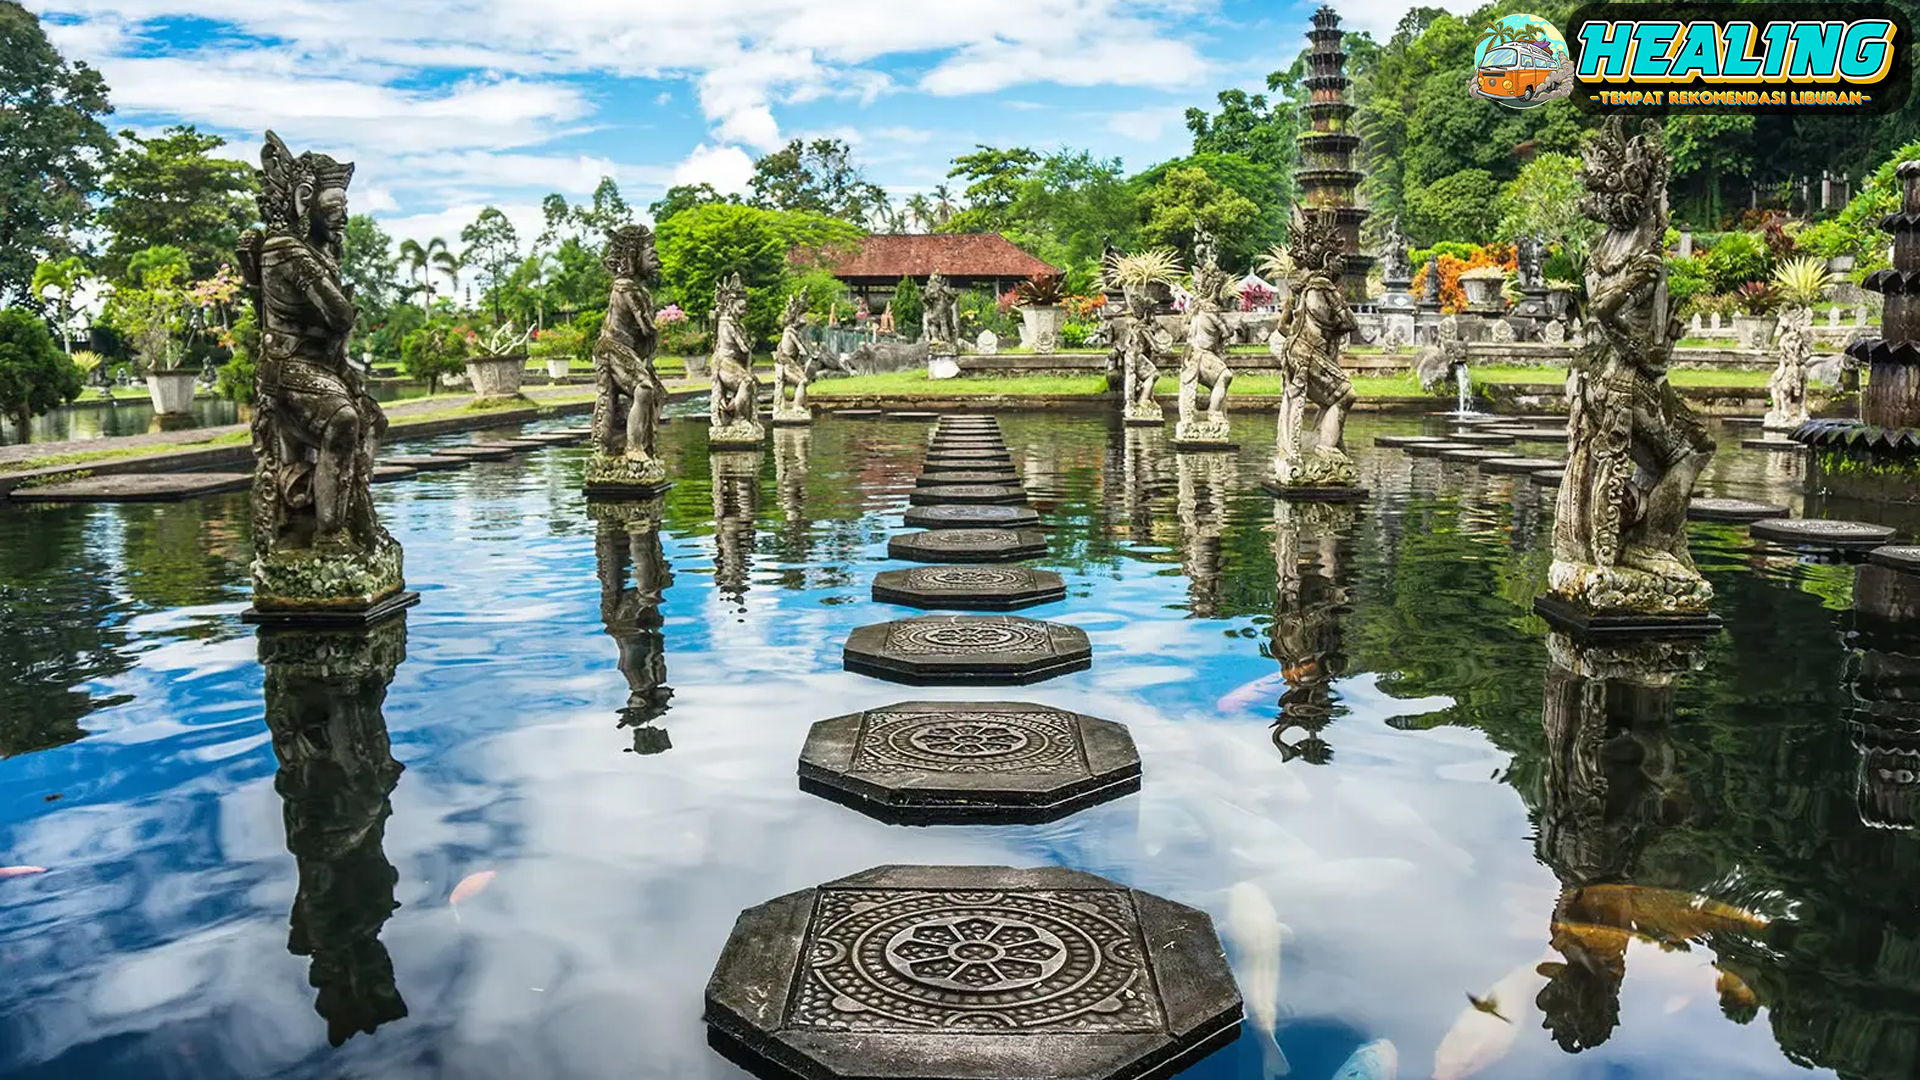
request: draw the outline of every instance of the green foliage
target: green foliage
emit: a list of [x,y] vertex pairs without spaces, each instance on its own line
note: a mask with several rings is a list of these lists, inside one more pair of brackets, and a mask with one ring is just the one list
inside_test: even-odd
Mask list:
[[712,317],[716,286],[735,272],[739,274],[752,295],[772,292],[777,296],[786,266],[786,248],[772,226],[773,213],[758,207],[727,204],[708,204],[681,212],[661,224],[656,237],[664,284],[671,296],[689,315],[703,321]]
[[1267,238],[1267,230],[1261,228],[1262,210],[1253,200],[1216,181],[1208,171],[1196,165],[1174,165],[1158,172],[1150,182],[1145,179],[1140,194],[1141,242],[1174,249],[1186,263],[1193,261],[1195,232],[1203,228],[1219,240],[1222,261],[1231,266],[1244,265],[1266,245],[1253,242],[1253,237]]
[[677,185],[669,187],[661,198],[648,205],[648,212],[656,224],[662,223],[682,211],[711,203],[738,202],[737,197],[723,196],[709,184],[703,182],[696,185]]
[[806,296],[806,311],[823,323],[834,304],[846,302],[846,288],[826,269],[819,266],[790,274],[785,284],[783,296],[802,295]]
[[1070,320],[1062,325],[1060,335],[1061,345],[1067,348],[1074,349],[1086,347],[1089,339],[1098,329],[1096,324]]
[[920,287],[913,278],[902,278],[897,287],[891,302],[891,309],[896,333],[911,340],[917,338],[921,332],[924,314],[923,298]]
[[519,243],[516,229],[502,211],[490,204],[481,210],[474,221],[462,229],[459,240],[466,246],[460,257],[462,265],[478,268],[485,276],[496,320],[503,318],[501,287],[506,284],[506,277],[519,261]]
[[1017,338],[1020,328],[1019,316],[1010,309],[1003,309],[997,296],[988,290],[973,289],[961,294],[958,303],[961,320],[962,333],[969,338],[977,337],[981,330],[991,330],[1002,342]]
[[189,300],[180,279],[186,267],[180,250],[164,245],[137,253],[128,260],[126,281],[116,287],[108,298],[102,312],[102,321],[125,338],[134,360],[135,374],[177,368],[183,357],[182,337],[188,328]]
[[1692,257],[1667,257],[1666,262],[1668,273],[1668,289],[1672,310],[1678,315],[1684,317],[1696,310],[1695,299],[1711,292],[1711,285],[1702,264],[1702,260]]
[[354,215],[348,219],[343,243],[344,253],[340,268],[342,283],[350,289],[357,309],[357,331],[363,333],[373,324],[382,320],[388,310],[400,297],[400,283],[391,238],[369,215]]
[[1788,305],[1810,307],[1820,301],[1831,279],[1822,258],[1803,257],[1779,262],[1774,268],[1772,282],[1782,301]]
[[1479,249],[1478,245],[1466,242],[1448,241],[1441,241],[1425,249],[1416,249],[1410,252],[1410,262],[1417,268],[1426,264],[1429,259],[1441,255],[1451,256],[1464,262],[1471,260]]
[[154,138],[143,138],[131,131],[121,132],[122,145],[109,157],[109,174],[101,188],[110,202],[98,211],[97,220],[110,236],[102,266],[108,277],[119,278],[134,254],[159,245],[175,246],[186,253],[191,277],[206,277],[231,260],[240,233],[255,217],[256,180],[251,165],[213,154],[226,140],[188,126],[172,126]]
[[43,321],[22,308],[0,309],[0,415],[14,420],[21,441],[27,440],[31,418],[78,397],[82,388],[81,373],[55,343]]
[[1501,239],[1515,241],[1526,235],[1537,236],[1551,245],[1583,249],[1602,227],[1580,212],[1580,201],[1585,192],[1577,176],[1580,161],[1571,155],[1549,153],[1538,155],[1523,168],[1517,177],[1501,188],[1496,203],[1500,218],[1498,234]]
[[[1233,154],[1270,169],[1278,176],[1289,176],[1295,164],[1299,126],[1297,102],[1284,96],[1270,103],[1267,95],[1247,93],[1239,89],[1228,89],[1217,94],[1218,111],[1212,114],[1198,108],[1188,108],[1185,113],[1185,123],[1193,137],[1193,151],[1197,154]],[[1283,76],[1276,72],[1269,84],[1278,90]]]
[[835,138],[821,138],[806,142],[795,138],[787,146],[756,161],[749,185],[754,203],[766,209],[810,212],[862,224],[887,207],[886,191],[867,180],[847,143]]
[[1858,262],[1857,270],[1869,270],[1885,265],[1885,251],[1890,237],[1877,226],[1883,217],[1900,209],[1903,185],[1893,173],[1901,161],[1920,159],[1920,141],[1907,143],[1881,162],[1859,191],[1836,216],[1803,229],[1797,238],[1801,249],[1822,257],[1853,256]]
[[538,332],[529,344],[528,353],[532,359],[543,361],[555,359],[590,359],[591,344],[585,336],[583,329],[572,323],[559,323]]
[[430,393],[436,391],[440,377],[462,371],[467,359],[476,354],[477,349],[472,331],[445,318],[436,318],[420,328],[410,332],[402,340],[401,359],[404,370],[413,378],[427,380]]
[[1733,292],[1744,283],[1766,281],[1771,274],[1771,260],[1766,248],[1759,238],[1747,233],[1729,233],[1718,240],[1704,258],[1703,271],[1713,292]]
[[967,180],[963,195],[969,206],[948,221],[941,231],[961,233],[980,232],[1007,232],[1012,218],[1009,212],[1019,199],[1026,184],[1034,177],[1043,157],[1037,151],[1022,147],[1003,150],[979,144],[975,152],[954,158],[947,177]]
[[1499,230],[1499,215],[1495,202],[1498,191],[1493,175],[1481,168],[1469,168],[1446,176],[1423,188],[1410,192],[1406,203],[1415,234],[1442,240],[1484,242],[1492,239]]
[[401,359],[403,343],[406,335],[427,324],[428,316],[420,307],[410,304],[401,304],[388,309],[382,319],[369,325],[366,330],[356,341],[356,348],[372,352],[376,363],[395,363]]
[[17,3],[0,3],[0,304],[26,299],[37,263],[61,259],[77,250],[73,234],[87,226],[92,213],[88,199],[100,189],[101,163],[113,150],[113,139],[99,118],[112,111],[101,75],[83,62],[66,62],[48,40],[36,15]]
[[257,361],[259,346],[259,330],[252,304],[243,305],[241,314],[231,329],[232,344],[229,359],[219,369],[215,390],[227,400],[245,404],[254,401],[257,383]]

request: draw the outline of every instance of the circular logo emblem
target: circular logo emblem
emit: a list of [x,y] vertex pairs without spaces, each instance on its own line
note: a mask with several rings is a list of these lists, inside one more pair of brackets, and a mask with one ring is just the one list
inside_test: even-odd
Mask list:
[[1516,109],[1532,108],[1546,101],[1569,97],[1576,82],[1570,52],[1561,31],[1539,16],[1512,13],[1482,28],[1475,47],[1475,67],[1469,78],[1468,93]]

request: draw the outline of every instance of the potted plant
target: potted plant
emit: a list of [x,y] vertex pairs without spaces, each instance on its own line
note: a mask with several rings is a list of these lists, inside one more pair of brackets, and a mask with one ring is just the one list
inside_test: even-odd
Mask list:
[[1740,347],[1755,351],[1765,350],[1771,342],[1776,320],[1774,313],[1779,303],[1779,294],[1766,282],[1750,281],[1739,286],[1734,295],[1738,308],[1732,319],[1734,334]]
[[1777,265],[1772,276],[1772,285],[1781,302],[1790,307],[1812,307],[1820,302],[1832,279],[1825,260],[1813,257],[1803,257],[1784,261]]
[[467,359],[465,365],[469,380],[478,398],[509,398],[519,396],[524,379],[527,356],[526,346],[532,331],[515,332],[511,321],[498,327],[480,343],[478,354]]
[[1469,310],[1498,311],[1505,307],[1503,293],[1506,280],[1506,272],[1498,266],[1482,266],[1461,273],[1458,279],[1467,298]]
[[1574,300],[1579,288],[1575,282],[1565,279],[1551,278],[1546,281],[1548,313],[1552,319],[1565,320],[1573,313]]
[[1065,276],[1060,274],[1042,274],[1031,277],[1015,288],[1015,302],[1022,311],[1022,344],[1037,352],[1050,353],[1057,347],[1061,331],[1066,319],[1065,303],[1067,296]]
[[560,323],[535,333],[528,350],[535,359],[543,361],[550,380],[556,384],[569,377],[574,359],[582,353],[585,335],[581,329],[572,323]]

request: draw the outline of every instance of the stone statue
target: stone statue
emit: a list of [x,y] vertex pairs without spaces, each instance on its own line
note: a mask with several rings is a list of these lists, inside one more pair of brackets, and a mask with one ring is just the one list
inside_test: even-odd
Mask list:
[[596,522],[595,552],[601,595],[601,615],[606,633],[617,642],[618,666],[629,687],[626,702],[619,710],[619,726],[632,732],[634,753],[655,754],[671,749],[669,734],[657,723],[669,710],[674,691],[666,685],[665,646],[660,608],[665,590],[674,582],[659,536],[664,504],[657,498],[641,502],[595,504],[589,509]]
[[1413,272],[1408,251],[1408,242],[1400,230],[1398,218],[1391,222],[1385,243],[1382,260],[1382,280],[1387,289],[1404,291],[1407,285],[1411,283]]
[[1452,385],[1456,378],[1456,371],[1467,365],[1467,343],[1461,338],[1458,316],[1448,316],[1440,320],[1437,332],[1437,342],[1420,350],[1414,361],[1414,372],[1425,392],[1432,393],[1444,384]]
[[756,446],[765,438],[766,431],[758,422],[755,414],[757,383],[752,373],[751,343],[744,325],[747,306],[747,292],[737,272],[717,287],[715,305],[716,323],[714,349],[710,363],[711,384],[709,445],[717,448]]
[[601,260],[613,277],[606,317],[593,351],[596,395],[592,424],[593,453],[585,469],[584,486],[590,492],[648,497],[669,487],[664,466],[656,457],[656,438],[666,391],[653,365],[658,338],[651,285],[660,271],[653,235],[644,225],[629,225],[611,234]]
[[356,1033],[372,1034],[379,1025],[405,1018],[409,1011],[397,987],[393,963],[378,935],[399,905],[395,897],[399,874],[383,851],[384,827],[392,811],[390,796],[405,768],[393,756],[382,710],[387,688],[405,655],[406,625],[402,618],[356,629],[267,628],[260,635],[257,652],[264,670],[265,721],[278,767],[273,785],[282,802],[286,847],[295,860],[298,882],[289,919],[288,952],[310,959],[308,982],[316,991],[315,1011],[325,1020],[329,1044],[338,1047]]
[[1629,137],[1625,117],[1612,116],[1583,149],[1584,212],[1607,226],[1592,248],[1586,272],[1593,335],[1567,378],[1569,443],[1564,482],[1558,492],[1550,582],[1551,598],[1589,615],[1704,617],[1713,591],[1692,563],[1685,533],[1693,482],[1716,448],[1700,422],[1667,381],[1667,367],[1672,347],[1683,331],[1669,308],[1663,252],[1669,162],[1658,121],[1645,121],[1639,135]]
[[1525,234],[1515,241],[1517,270],[1516,275],[1516,286],[1523,290],[1545,288],[1544,268],[1545,244],[1536,236]]
[[[1224,405],[1234,374],[1225,360],[1232,336],[1221,308],[1229,287],[1227,276],[1219,266],[1209,237],[1196,240],[1197,263],[1194,272],[1194,293],[1188,322],[1186,351],[1180,371],[1179,419],[1174,438],[1176,446],[1183,444],[1216,446],[1229,444],[1229,427]],[[1203,387],[1210,391],[1205,421],[1198,417],[1198,392]],[[1204,259],[1198,253],[1205,250]]]
[[[782,335],[774,351],[773,420],[776,425],[811,423],[811,413],[806,404],[806,391],[811,380],[813,356],[804,336],[804,321],[807,303],[805,294],[797,293],[789,298],[784,313]],[[786,388],[789,384],[794,388],[791,400],[787,397]]]
[[[1358,325],[1341,289],[1342,246],[1332,213],[1322,210],[1309,213],[1296,208],[1290,227],[1290,246],[1294,261],[1292,292],[1268,345],[1279,362],[1283,382],[1277,434],[1274,484],[1276,492],[1356,489],[1357,471],[1344,446],[1344,418],[1356,399],[1351,381],[1338,363],[1341,346]],[[1320,407],[1318,438],[1311,450],[1302,445],[1305,408],[1310,403]]]
[[1769,381],[1770,408],[1763,421],[1764,430],[1792,431],[1809,420],[1808,399],[1808,363],[1811,355],[1810,334],[1813,316],[1809,308],[1797,306],[1785,311],[1780,317],[1777,342],[1778,364]]
[[1421,306],[1432,311],[1439,311],[1443,304],[1441,277],[1437,254],[1429,259],[1426,269]]
[[347,358],[356,309],[339,273],[354,166],[311,151],[297,157],[270,131],[261,154],[258,203],[265,228],[244,233],[236,253],[261,333],[252,434],[256,468],[252,491],[254,616],[260,621],[296,621],[302,614],[359,612],[369,619],[404,607],[418,597],[404,593],[402,550],[377,520],[369,491],[373,460],[387,420]]
[[1156,305],[1144,287],[1126,286],[1124,295],[1128,313],[1121,341],[1116,347],[1121,357],[1124,399],[1123,421],[1133,425],[1159,425],[1165,422],[1164,409],[1155,401],[1154,392],[1160,369],[1157,362],[1168,350],[1159,333],[1154,317]]
[[959,293],[936,271],[930,277],[922,292],[924,334],[930,349],[936,352],[954,352],[958,350],[961,339],[958,307]]

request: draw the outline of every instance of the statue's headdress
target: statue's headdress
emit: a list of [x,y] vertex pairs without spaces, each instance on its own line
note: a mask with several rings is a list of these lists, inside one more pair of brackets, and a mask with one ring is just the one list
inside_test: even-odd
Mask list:
[[295,156],[275,133],[268,130],[261,153],[261,166],[257,173],[260,189],[257,200],[262,219],[272,229],[282,229],[302,234],[308,230],[307,213],[315,196],[326,190],[347,190],[355,170],[355,164],[338,162],[330,156],[309,151]]
[[1332,212],[1323,208],[1307,211],[1296,205],[1289,226],[1289,251],[1299,271],[1310,274],[1322,272],[1338,275],[1344,261],[1343,243]]
[[718,284],[716,290],[715,313],[725,313],[731,310],[737,305],[744,305],[746,300],[746,290],[740,274],[736,272]]
[[1664,191],[1672,167],[1665,147],[1661,125],[1657,120],[1643,120],[1640,134],[1629,137],[1625,117],[1617,114],[1607,118],[1600,130],[1591,135],[1582,149],[1583,166],[1578,175],[1588,192],[1580,209],[1590,217],[1625,230],[1638,223],[1650,202],[1656,202]]
[[807,311],[808,305],[808,296],[803,292],[797,292],[788,297],[784,313],[783,324],[789,326],[796,326],[801,323]]
[[633,224],[621,227],[610,235],[602,256],[603,266],[616,277],[638,277],[644,262],[643,255],[655,245],[652,231],[644,225]]

